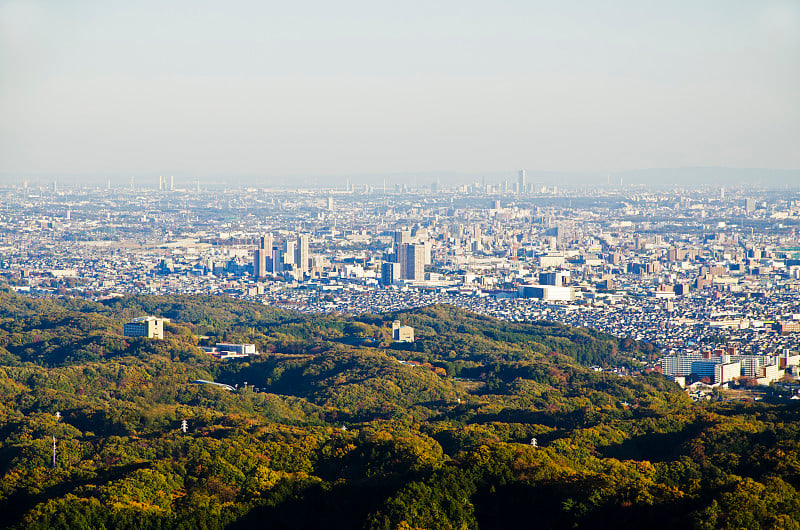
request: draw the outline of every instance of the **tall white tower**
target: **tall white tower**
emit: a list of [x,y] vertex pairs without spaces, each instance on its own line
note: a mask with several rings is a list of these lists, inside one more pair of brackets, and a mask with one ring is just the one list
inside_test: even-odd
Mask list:
[[308,271],[309,255],[309,236],[305,234],[298,235],[296,252],[297,256],[296,262],[297,268],[300,272],[305,273]]

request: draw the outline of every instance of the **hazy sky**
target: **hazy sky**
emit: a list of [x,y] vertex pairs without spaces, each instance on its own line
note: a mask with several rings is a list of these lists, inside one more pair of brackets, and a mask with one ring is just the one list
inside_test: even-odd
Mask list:
[[435,171],[478,172],[512,169],[619,171],[633,168],[699,166],[800,168],[800,1],[678,1],[663,2],[483,1],[228,1],[0,0],[0,174],[20,177],[70,175],[308,176]]

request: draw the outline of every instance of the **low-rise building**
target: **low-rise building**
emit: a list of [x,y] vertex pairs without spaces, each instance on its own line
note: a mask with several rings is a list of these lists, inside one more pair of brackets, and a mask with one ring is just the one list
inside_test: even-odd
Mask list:
[[124,325],[123,331],[125,336],[130,337],[143,337],[159,339],[164,339],[163,328],[164,319],[151,316],[142,316],[133,319]]
[[521,298],[534,298],[546,301],[571,301],[575,299],[575,293],[573,288],[569,287],[546,285],[523,285],[518,287],[518,296]]
[[258,355],[255,344],[249,343],[217,343],[215,347],[202,347],[203,350],[216,358],[226,360],[231,359],[248,357],[254,355]]
[[414,342],[414,329],[413,327],[401,325],[400,321],[394,321],[392,326],[393,332],[393,340],[396,342]]

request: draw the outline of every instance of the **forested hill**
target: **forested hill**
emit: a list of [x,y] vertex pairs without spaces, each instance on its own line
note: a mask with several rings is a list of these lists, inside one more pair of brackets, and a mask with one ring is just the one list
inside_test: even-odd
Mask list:
[[[679,388],[657,374],[618,375],[588,368],[592,365],[627,367],[633,374],[640,359],[656,354],[648,345],[551,323],[507,323],[441,305],[406,312],[354,317],[303,315],[222,297],[137,296],[96,303],[76,299],[40,300],[2,291],[0,303],[0,525],[23,528],[436,528],[582,527],[800,528],[800,410],[795,405],[762,403],[693,405]],[[163,340],[123,338],[122,323],[144,313],[170,318]],[[261,355],[242,361],[216,361],[197,347],[222,342],[255,342]],[[416,342],[398,345],[390,339],[393,319],[415,328]],[[236,390],[191,383],[199,379],[231,384]],[[180,432],[181,420],[188,420],[188,433]],[[56,440],[56,461],[53,467],[53,436]]]

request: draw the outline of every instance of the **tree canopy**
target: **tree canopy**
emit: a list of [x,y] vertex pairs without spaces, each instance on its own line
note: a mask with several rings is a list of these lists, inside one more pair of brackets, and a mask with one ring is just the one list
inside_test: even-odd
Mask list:
[[[36,299],[0,291],[0,509],[4,526],[20,528],[363,528],[371,529],[544,527],[549,528],[667,527],[714,528],[800,528],[800,410],[795,401],[693,404],[680,388],[658,374],[638,372],[640,358],[654,353],[650,345],[549,322],[507,323],[443,305],[376,316],[303,315],[222,297],[134,296],[97,303],[76,299]],[[164,340],[122,337],[122,323],[143,313],[169,318]],[[233,361],[217,361],[197,347],[223,341],[255,343],[261,355]],[[415,343],[393,344],[390,324],[396,319],[415,328]],[[627,368],[631,376],[590,369],[592,365]],[[191,383],[197,380],[222,382],[236,390]]]

